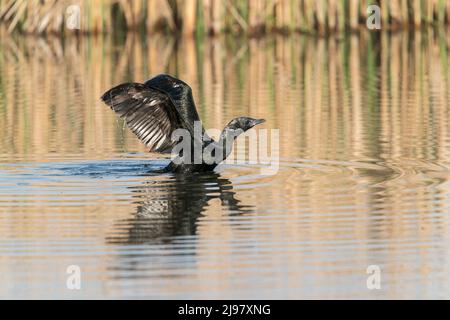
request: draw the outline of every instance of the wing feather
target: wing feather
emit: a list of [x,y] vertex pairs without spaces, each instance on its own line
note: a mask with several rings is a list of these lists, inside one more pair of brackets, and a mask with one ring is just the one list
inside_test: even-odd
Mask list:
[[183,120],[189,124],[189,126],[192,126],[194,121],[200,121],[199,115],[198,115],[193,98],[192,91],[191,87],[181,80],[178,79],[166,74],[161,74],[143,83],[147,86],[155,88],[167,93]]
[[179,128],[186,128],[185,123],[176,108],[168,94],[160,90],[138,83],[124,83],[109,90],[100,98],[104,102],[122,118],[125,120],[126,124],[133,133],[153,152],[170,152],[175,144],[171,139],[172,132]]

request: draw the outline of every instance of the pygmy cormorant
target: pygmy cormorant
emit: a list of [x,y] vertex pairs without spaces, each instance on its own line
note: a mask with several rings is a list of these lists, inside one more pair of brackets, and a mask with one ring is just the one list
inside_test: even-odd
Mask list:
[[[211,171],[222,161],[226,159],[231,152],[232,143],[238,135],[265,121],[264,119],[255,119],[247,117],[239,117],[232,120],[226,125],[221,134],[219,141],[215,141],[206,135],[197,112],[190,87],[184,82],[169,75],[161,74],[143,83],[123,83],[107,91],[101,98],[113,110],[123,119],[131,131],[148,147],[150,152],[171,153],[175,155],[164,171],[186,173]],[[177,129],[185,129],[178,131],[179,135],[173,135]],[[179,148],[186,145],[179,142],[187,142],[188,147]]]

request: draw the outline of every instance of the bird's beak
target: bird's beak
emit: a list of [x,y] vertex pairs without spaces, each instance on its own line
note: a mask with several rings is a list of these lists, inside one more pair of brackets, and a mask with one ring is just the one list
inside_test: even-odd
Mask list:
[[252,122],[252,127],[256,126],[256,125],[264,123],[266,120],[264,119],[254,119]]

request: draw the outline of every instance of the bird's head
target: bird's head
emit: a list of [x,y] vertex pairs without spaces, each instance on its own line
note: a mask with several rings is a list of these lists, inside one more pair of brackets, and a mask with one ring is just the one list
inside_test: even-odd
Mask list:
[[226,159],[231,152],[231,147],[235,139],[246,131],[252,128],[257,125],[265,122],[265,119],[256,119],[248,117],[239,117],[230,121],[225,127],[220,136],[220,139],[218,143],[220,147],[224,148],[226,150],[223,155],[224,157],[220,160]]
[[257,125],[265,122],[265,119],[256,119],[248,117],[239,117],[230,121],[226,127],[226,129],[235,131],[236,130],[241,130],[244,132],[252,128]]

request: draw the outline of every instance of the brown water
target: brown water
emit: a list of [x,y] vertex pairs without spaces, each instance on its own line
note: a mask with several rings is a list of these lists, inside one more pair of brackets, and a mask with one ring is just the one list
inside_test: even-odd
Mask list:
[[[23,38],[13,39],[3,35],[0,41],[0,264],[0,298],[380,298],[450,298],[450,209],[449,205],[450,159],[450,38],[446,31],[409,34],[354,35],[345,38],[271,37],[258,40],[224,39],[198,41],[169,39],[156,36],[145,40],[130,34],[124,41],[107,38],[53,39]],[[275,176],[261,176],[258,165],[222,165],[215,174],[194,178],[148,173],[168,162],[161,156],[149,153],[98,98],[113,85],[127,81],[143,81],[161,72],[169,72],[192,85],[200,116],[207,128],[221,128],[234,116],[247,115],[268,119],[262,128],[280,130],[280,168]],[[81,291],[66,288],[67,267],[74,264],[81,268]],[[368,265],[378,265],[381,271],[381,290],[369,290],[366,284]]]

